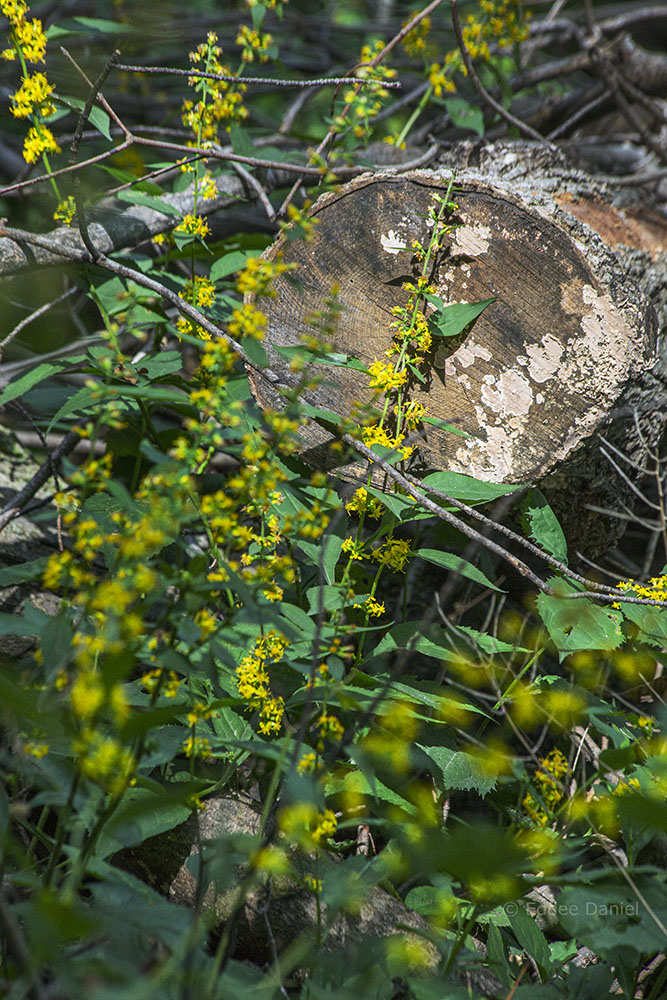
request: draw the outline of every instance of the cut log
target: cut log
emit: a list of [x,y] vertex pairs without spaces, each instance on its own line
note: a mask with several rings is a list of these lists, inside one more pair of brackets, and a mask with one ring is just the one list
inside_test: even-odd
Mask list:
[[[427,426],[416,464],[464,473],[492,482],[540,483],[560,512],[571,540],[597,549],[613,540],[611,524],[597,525],[595,541],[583,505],[613,506],[623,488],[599,450],[599,431],[639,465],[662,432],[660,407],[665,363],[656,310],[629,271],[654,267],[667,278],[667,224],[657,212],[642,215],[611,205],[608,191],[559,163],[539,162],[553,155],[522,144],[491,148],[507,169],[494,172],[467,167],[457,170],[457,227],[433,277],[444,302],[472,302],[495,298],[469,333],[435,344],[426,366],[426,383],[413,387],[412,396],[427,407],[429,416],[448,422],[467,436]],[[412,240],[429,241],[427,214],[433,192],[444,193],[451,171],[445,166],[439,170],[362,176],[318,200],[310,213],[319,221],[311,242],[278,240],[266,254],[298,265],[298,286],[286,275],[276,281],[277,296],[264,307],[268,317],[267,344],[271,368],[283,383],[294,386],[297,378],[275,346],[295,346],[310,332],[308,318],[323,305],[337,283],[343,309],[333,338],[334,350],[358,357],[366,366],[383,356],[391,341],[391,308],[407,301],[401,282],[415,278],[415,259],[409,247]],[[356,403],[373,400],[367,377],[352,369],[326,368],[326,383],[304,396],[308,402],[348,417]],[[329,468],[335,460],[326,446],[331,437],[317,424],[303,430],[305,459]],[[276,405],[280,398],[267,380],[252,376],[253,392],[263,405]],[[570,513],[576,496],[576,524]],[[625,243],[633,248],[624,262]]]

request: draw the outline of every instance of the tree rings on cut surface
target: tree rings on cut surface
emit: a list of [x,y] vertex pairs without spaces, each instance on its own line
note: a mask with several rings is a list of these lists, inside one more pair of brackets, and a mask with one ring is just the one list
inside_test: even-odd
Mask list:
[[[558,220],[507,188],[462,176],[454,194],[460,226],[450,235],[432,280],[445,303],[494,300],[471,329],[453,340],[437,339],[423,367],[426,383],[413,383],[410,396],[425,405],[428,416],[448,422],[465,436],[426,425],[418,456],[425,466],[465,473],[492,482],[536,482],[562,466],[609,418],[628,390],[656,362],[656,322],[652,308],[591,230],[597,250],[591,254],[577,219],[569,230],[564,212]],[[333,339],[335,351],[358,357],[366,366],[381,358],[391,342],[392,305],[404,305],[408,297],[401,284],[418,276],[411,240],[428,244],[431,194],[446,192],[449,174],[426,171],[400,175],[366,175],[319,199],[310,212],[318,222],[311,241],[279,239],[265,254],[272,259],[281,250],[287,263],[297,262],[296,278],[282,274],[275,283],[276,297],[261,303],[268,317],[267,346],[271,369],[284,384],[295,386],[298,380],[274,346],[294,346],[312,332],[307,319],[323,307],[334,285],[339,286],[342,309]],[[348,417],[357,402],[373,399],[366,375],[352,369],[325,367],[325,383],[305,396],[307,402]],[[316,465],[332,466],[326,455],[327,432],[313,424],[304,430],[304,457]],[[253,390],[260,404],[276,406],[280,397],[265,378],[252,375]]]

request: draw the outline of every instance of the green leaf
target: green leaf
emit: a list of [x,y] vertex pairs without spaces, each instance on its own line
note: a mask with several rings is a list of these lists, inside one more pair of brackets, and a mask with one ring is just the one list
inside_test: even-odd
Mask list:
[[132,204],[136,204],[150,208],[162,214],[180,218],[182,214],[181,211],[163,199],[149,195],[133,189],[126,189],[118,192],[116,196],[119,200]]
[[441,298],[431,293],[425,293],[426,300],[436,308],[436,312],[428,317],[431,330],[436,336],[449,337],[458,336],[478,318],[488,305],[494,302],[496,298],[492,298],[476,303],[459,303],[445,304]]
[[460,574],[473,581],[500,593],[505,593],[505,591],[489,580],[483,572],[462,558],[451,553],[430,549],[421,549],[416,551],[414,555],[430,563]]
[[229,128],[229,134],[233,150],[237,155],[252,158],[257,156],[257,152],[252,141],[247,131],[246,131],[233,121]]
[[412,815],[417,815],[417,808],[412,804],[382,783],[377,777],[373,776],[372,785],[361,770],[348,771],[342,778],[334,775],[327,780],[326,789],[328,796],[342,793],[346,795],[366,795],[397,806]]
[[4,612],[0,612],[0,635],[13,634],[23,636],[40,636],[45,626],[51,621],[51,616],[29,604],[21,615],[11,614]]
[[475,132],[480,136],[484,136],[484,119],[483,112],[481,108],[459,97],[449,97],[443,102],[450,117],[454,125],[460,128],[468,129]]
[[63,417],[79,412],[84,412],[90,409],[99,399],[98,389],[84,387],[67,399],[64,404],[60,407],[51,419],[47,430],[47,434]]
[[255,257],[260,256],[261,251],[257,250],[243,251],[235,250],[220,257],[213,263],[210,269],[209,276],[211,281],[215,282],[231,275],[243,269],[250,257]]
[[300,408],[306,415],[316,420],[320,420],[324,422],[332,425],[337,428],[341,425],[341,419],[340,415],[328,410],[310,405],[302,402]]
[[60,372],[69,362],[45,363],[40,364],[15,381],[9,383],[0,395],[0,405],[3,405],[24,394],[34,386],[44,381],[57,372]]
[[34,560],[22,563],[17,565],[0,568],[0,587],[7,587],[41,578],[49,558],[45,556]]
[[107,34],[137,34],[137,29],[130,25],[110,20],[98,18],[74,17],[71,21],[67,21],[60,25],[52,24],[45,32],[47,39],[59,39],[74,35],[80,35],[91,30]]
[[611,878],[606,885],[589,885],[566,887],[559,896],[559,920],[566,932],[588,947],[595,948],[596,954],[615,965],[621,949],[629,949],[637,956],[648,955],[664,948],[664,933],[656,921],[655,916],[664,926],[667,922],[667,895],[663,872],[647,877],[634,877],[632,887]]
[[[564,600],[560,597],[539,593],[537,600],[538,611],[556,647],[563,655],[580,650],[612,650],[618,648],[625,639],[621,628],[622,616],[619,611],[598,606],[587,598]],[[574,588],[559,578],[552,578],[547,581],[553,588],[565,593],[575,593]]]
[[[90,109],[88,117],[90,121],[106,139],[110,140],[110,119],[107,113],[97,106],[94,106]],[[57,100],[73,110],[80,113],[85,108],[85,102],[77,98],[57,94]]]
[[654,646],[661,647],[667,645],[667,609],[649,605],[638,605],[621,602],[621,608],[624,616],[638,626],[639,630],[638,639]]
[[431,759],[438,769],[436,780],[444,789],[465,790],[474,790],[483,797],[496,786],[497,777],[484,770],[477,758],[470,754],[441,746],[435,746],[429,747],[418,744],[423,752]]
[[139,30],[131,25],[108,19],[86,17],[84,16],[75,16],[72,20],[89,30],[97,31],[104,34],[110,34],[129,33],[136,34]]
[[[194,788],[192,782],[180,782],[158,791],[153,788],[138,787],[129,789],[125,794],[119,808],[107,822],[97,847],[98,857],[105,857],[122,848],[136,845],[151,837],[170,829],[184,822],[192,812],[192,806],[187,801],[193,791],[201,791],[199,787]],[[188,732],[184,728],[183,737]]]
[[516,911],[508,914],[512,928],[519,944],[536,963],[542,979],[546,980],[551,970],[551,961],[548,943],[542,932],[537,925],[534,918],[520,905]]
[[487,951],[489,960],[493,970],[496,974],[506,986],[510,986],[512,981],[512,974],[510,970],[503,943],[502,935],[494,923],[490,923],[488,928],[487,941]]
[[367,367],[360,361],[352,356],[342,353],[311,350],[304,346],[286,346],[273,344],[273,348],[276,352],[290,360],[295,357],[303,357],[306,363],[319,364],[325,366],[350,368],[368,375]]
[[538,545],[561,562],[567,564],[567,543],[562,529],[552,509],[539,489],[534,488],[527,493],[522,508],[522,522],[525,530]]
[[457,660],[458,656],[453,649],[444,629],[434,625],[427,627],[423,632],[420,622],[406,622],[395,626],[388,631],[375,648],[374,655],[378,656],[401,649],[409,649],[433,657],[439,660]]
[[422,480],[424,487],[431,487],[449,495],[455,499],[465,502],[480,501],[491,501],[525,488],[521,485],[485,482],[465,474],[448,471],[440,471],[428,475]]
[[308,610],[310,614],[317,614],[321,606],[324,611],[331,611],[340,610],[351,605],[356,598],[351,599],[348,595],[349,588],[343,588],[331,585],[319,586],[311,587],[306,593],[309,603],[309,608]]
[[242,343],[242,347],[246,355],[252,364],[260,368],[266,368],[268,364],[268,360],[265,348],[260,342],[250,337],[245,337]]

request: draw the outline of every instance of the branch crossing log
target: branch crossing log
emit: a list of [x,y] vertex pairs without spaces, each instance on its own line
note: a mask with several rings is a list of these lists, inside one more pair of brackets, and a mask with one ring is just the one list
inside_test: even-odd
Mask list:
[[[414,382],[410,396],[425,405],[430,416],[450,423],[466,436],[427,426],[417,462],[424,467],[451,470],[494,482],[541,483],[564,518],[572,541],[592,541],[583,504],[614,505],[623,486],[599,452],[598,432],[640,464],[661,434],[660,397],[664,398],[664,349],[655,308],[630,274],[632,260],[623,261],[623,242],[634,241],[633,253],[667,276],[667,224],[657,213],[640,218],[612,206],[606,190],[559,164],[540,164],[546,153],[522,143],[494,150],[509,164],[523,163],[522,171],[483,171],[468,167],[457,172],[458,227],[433,278],[439,295],[447,303],[495,299],[468,333],[433,345],[423,385]],[[299,264],[296,284],[289,274],[277,279],[277,296],[268,303],[268,351],[272,370],[289,386],[297,379],[275,347],[296,345],[310,332],[309,317],[323,306],[335,282],[340,287],[341,315],[333,340],[335,351],[356,356],[367,366],[383,356],[391,341],[391,306],[406,304],[403,282],[417,276],[410,241],[429,242],[427,213],[433,192],[445,193],[451,170],[365,175],[320,198],[310,213],[319,221],[311,242],[279,239],[266,253]],[[362,372],[328,367],[324,384],[306,395],[307,402],[348,417],[357,402],[371,403],[373,395]],[[327,449],[329,434],[314,423],[304,430],[305,459],[330,468],[336,459]],[[280,398],[265,380],[253,377],[254,392],[261,403],[275,406]],[[568,515],[576,496],[578,526]],[[598,543],[612,540],[608,523]]]

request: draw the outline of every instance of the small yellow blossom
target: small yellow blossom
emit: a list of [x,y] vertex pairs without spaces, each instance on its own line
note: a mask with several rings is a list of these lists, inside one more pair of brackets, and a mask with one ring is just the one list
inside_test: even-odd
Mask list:
[[208,225],[204,219],[198,216],[191,214],[186,214],[178,225],[173,230],[174,233],[182,233],[199,237],[203,239],[210,234],[210,230]]
[[23,156],[27,163],[35,163],[40,156],[44,153],[52,152],[59,153],[61,151],[52,132],[45,125],[40,125],[39,127],[33,126],[29,131],[24,141]]
[[382,544],[377,548],[373,550],[372,558],[383,566],[387,566],[397,572],[404,572],[404,568],[411,555],[410,543],[406,540],[394,539],[393,536],[387,536]]

